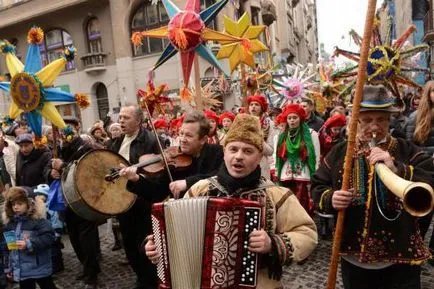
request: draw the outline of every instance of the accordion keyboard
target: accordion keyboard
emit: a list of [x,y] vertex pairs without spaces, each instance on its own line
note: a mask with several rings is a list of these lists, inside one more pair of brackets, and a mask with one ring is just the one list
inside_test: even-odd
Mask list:
[[246,220],[244,226],[245,237],[242,252],[242,260],[241,277],[240,284],[247,286],[256,286],[257,265],[257,261],[258,255],[248,250],[249,241],[248,237],[253,230],[260,230],[260,208],[246,208],[245,216]]

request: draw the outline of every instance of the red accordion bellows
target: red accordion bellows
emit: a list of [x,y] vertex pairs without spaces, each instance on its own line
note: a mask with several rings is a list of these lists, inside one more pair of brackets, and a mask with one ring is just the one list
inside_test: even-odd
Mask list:
[[157,266],[157,271],[160,282],[160,288],[185,289],[205,289],[256,288],[258,255],[247,250],[250,233],[255,229],[259,229],[263,227],[264,220],[260,203],[253,201],[236,198],[216,198],[202,197],[200,198],[185,199],[154,204],[152,210],[154,238],[157,248],[160,252],[162,257]]

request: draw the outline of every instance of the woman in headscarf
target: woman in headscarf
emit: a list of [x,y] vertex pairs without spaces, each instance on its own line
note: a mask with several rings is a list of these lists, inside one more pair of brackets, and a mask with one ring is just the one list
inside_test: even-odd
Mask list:
[[285,130],[275,137],[275,172],[277,180],[281,185],[292,190],[308,213],[313,213],[313,202],[309,194],[311,176],[314,174],[319,165],[320,157],[320,145],[317,132],[309,128],[305,122],[306,118],[306,114],[302,106],[297,104],[288,104],[283,111],[283,116],[286,118],[287,126]]

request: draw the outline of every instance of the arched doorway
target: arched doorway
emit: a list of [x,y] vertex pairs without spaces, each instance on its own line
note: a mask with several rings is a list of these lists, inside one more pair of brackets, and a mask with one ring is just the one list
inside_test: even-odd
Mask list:
[[97,106],[99,115],[99,119],[104,120],[104,119],[107,115],[109,111],[109,105],[108,94],[106,86],[102,83],[98,83],[96,87],[96,94]]

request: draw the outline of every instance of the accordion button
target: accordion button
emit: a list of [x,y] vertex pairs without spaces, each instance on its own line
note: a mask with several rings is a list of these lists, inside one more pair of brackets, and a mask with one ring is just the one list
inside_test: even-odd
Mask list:
[[245,278],[240,279],[242,280],[243,283],[245,280]]

